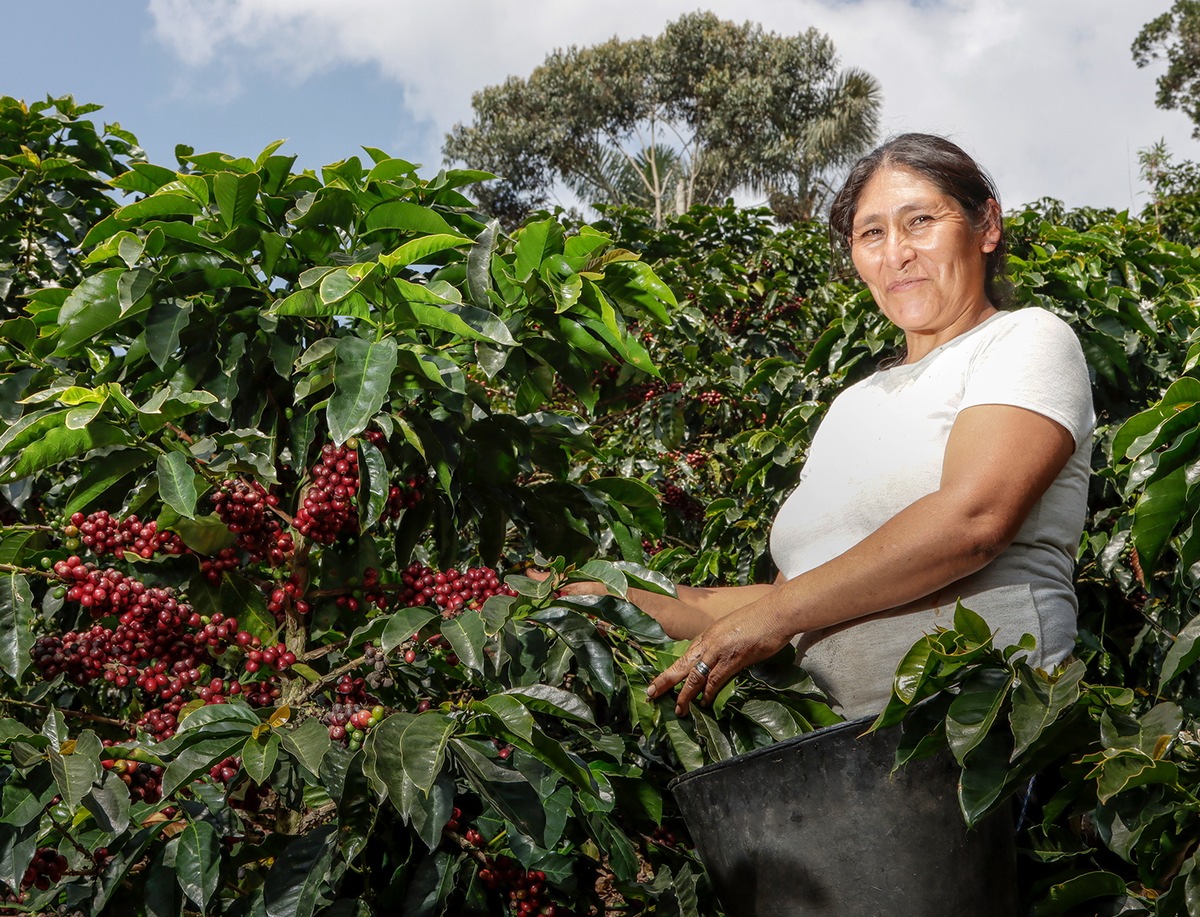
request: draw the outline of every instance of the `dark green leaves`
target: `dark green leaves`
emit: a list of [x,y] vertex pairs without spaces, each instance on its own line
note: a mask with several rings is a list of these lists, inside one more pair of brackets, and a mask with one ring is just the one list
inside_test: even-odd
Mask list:
[[392,374],[397,364],[397,341],[392,338],[372,341],[347,336],[338,340],[334,376],[334,394],[329,403],[327,417],[331,435],[335,443],[342,443],[365,428],[380,408],[388,393]]
[[0,671],[16,682],[20,682],[30,663],[30,652],[34,641],[32,627],[33,614],[31,589],[25,576],[13,573],[0,576]]
[[179,885],[184,894],[203,911],[216,891],[220,881],[220,840],[211,823],[202,820],[189,822],[180,835],[175,865],[175,870]]

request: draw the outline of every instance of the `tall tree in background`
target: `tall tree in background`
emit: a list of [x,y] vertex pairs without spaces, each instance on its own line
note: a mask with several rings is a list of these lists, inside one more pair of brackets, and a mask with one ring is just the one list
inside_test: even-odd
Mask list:
[[586,202],[632,204],[650,209],[657,221],[695,205],[718,203],[739,188],[767,196],[784,219],[803,218],[818,210],[828,194],[831,174],[868,148],[875,139],[881,95],[877,80],[861,70],[840,68],[833,42],[814,28],[796,36],[779,36],[751,23],[737,25],[707,13],[693,13],[670,23],[659,37],[609,41],[594,47],[553,52],[528,78],[512,77],[473,95],[474,123],[454,126],[443,147],[447,159],[491,170],[503,178],[481,186],[477,195],[492,213],[512,221],[549,202],[555,187],[564,186]]
[[1190,118],[1195,126],[1193,136],[1200,139],[1200,0],[1175,0],[1170,10],[1153,19],[1142,28],[1132,46],[1133,58],[1140,68],[1165,57],[1167,64],[1167,71],[1156,80],[1158,89],[1156,104],[1159,108],[1180,110]]

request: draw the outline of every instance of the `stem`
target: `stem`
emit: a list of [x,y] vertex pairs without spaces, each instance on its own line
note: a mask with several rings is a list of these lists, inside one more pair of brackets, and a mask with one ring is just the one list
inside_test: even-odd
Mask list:
[[360,656],[350,661],[345,663],[331,671],[319,680],[303,688],[295,699],[294,703],[303,703],[329,685],[334,683],[342,676],[364,664],[366,660],[366,656]]
[[0,563],[0,573],[17,573],[25,575],[36,576],[48,579],[57,579],[56,575],[51,572],[38,569],[23,567],[14,564]]
[[8,698],[0,701],[0,704],[23,707],[40,711],[48,711],[52,709],[57,709],[65,716],[74,717],[94,722],[121,727],[125,729],[133,729],[135,725],[125,721],[111,718],[73,709],[53,707],[32,702]]
[[48,808],[45,811],[46,816],[63,837],[67,839],[76,850],[78,852],[89,860],[94,862],[94,858],[91,853],[76,840],[71,834],[68,828],[58,822]]

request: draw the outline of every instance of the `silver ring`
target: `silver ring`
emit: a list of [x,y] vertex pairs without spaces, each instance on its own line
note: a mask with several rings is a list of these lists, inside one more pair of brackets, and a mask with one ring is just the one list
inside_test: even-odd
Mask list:
[[711,668],[702,659],[695,664],[694,668],[701,676],[706,677],[710,674]]

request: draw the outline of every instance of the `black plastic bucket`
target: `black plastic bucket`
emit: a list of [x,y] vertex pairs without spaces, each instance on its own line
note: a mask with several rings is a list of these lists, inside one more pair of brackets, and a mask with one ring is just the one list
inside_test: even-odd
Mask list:
[[694,771],[671,784],[699,853],[714,883],[722,906],[728,917],[810,917],[1014,917],[1017,910],[1014,832],[1010,810],[1004,809],[968,831],[955,798],[959,768],[948,753],[911,763],[891,774],[898,729],[862,736],[873,720],[868,718],[836,725]]

